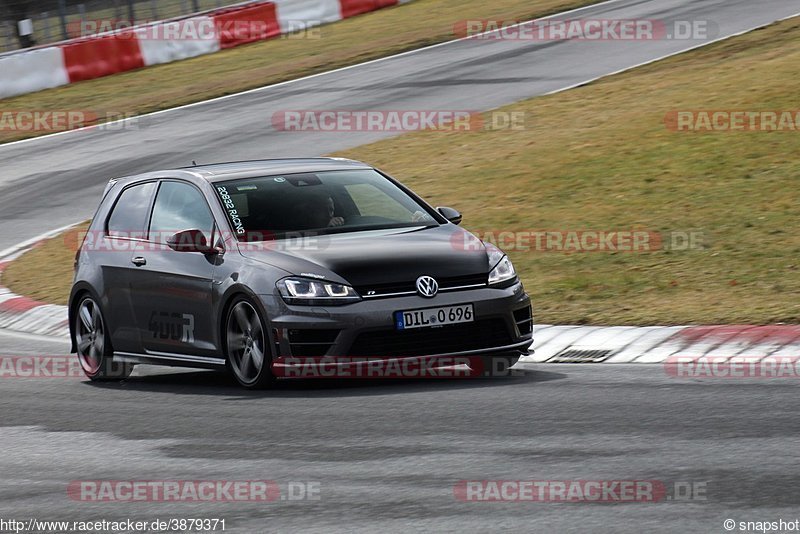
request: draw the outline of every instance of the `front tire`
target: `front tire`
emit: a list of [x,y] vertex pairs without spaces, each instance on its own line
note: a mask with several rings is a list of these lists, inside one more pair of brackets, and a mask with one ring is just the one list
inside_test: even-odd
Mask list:
[[262,389],[270,386],[276,381],[272,371],[272,356],[266,326],[262,316],[257,307],[247,298],[239,295],[229,306],[224,324],[224,341],[226,364],[230,372],[241,386],[250,389]]
[[104,315],[100,306],[92,297],[87,295],[81,298],[75,311],[72,335],[80,365],[87,377],[93,381],[114,381],[123,380],[129,377],[133,369],[133,365],[114,362],[111,338],[104,319]]

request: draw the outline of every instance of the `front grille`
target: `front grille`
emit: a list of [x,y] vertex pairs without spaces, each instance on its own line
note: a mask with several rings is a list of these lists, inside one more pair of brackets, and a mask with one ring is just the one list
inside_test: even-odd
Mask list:
[[307,357],[324,356],[331,348],[339,334],[340,330],[334,329],[289,329],[288,336],[291,351],[293,356],[300,357]]
[[[360,295],[373,298],[400,293],[416,293],[416,280],[383,284],[375,284],[356,287]],[[486,274],[477,274],[464,276],[441,278],[436,278],[440,291],[466,286],[474,286],[487,284],[488,278]]]
[[529,305],[528,307],[513,311],[515,321],[517,325],[520,335],[524,336],[532,333],[533,329],[532,309]]
[[358,356],[393,357],[434,355],[484,349],[507,345],[514,343],[503,319],[497,318],[455,325],[399,331],[395,330],[385,330],[363,333],[358,336],[352,346],[349,355]]

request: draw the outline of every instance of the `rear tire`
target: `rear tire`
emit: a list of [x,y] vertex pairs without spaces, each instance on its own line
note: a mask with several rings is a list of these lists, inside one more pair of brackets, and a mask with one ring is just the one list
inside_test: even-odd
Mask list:
[[86,295],[80,298],[74,314],[72,334],[79,362],[83,371],[91,381],[116,381],[123,380],[129,377],[133,369],[133,365],[113,361],[113,349],[110,334],[107,327],[102,310],[93,297]]
[[227,366],[229,371],[241,386],[248,389],[264,389],[274,384],[275,378],[272,372],[272,364],[273,358],[266,326],[261,313],[258,309],[247,297],[239,296],[234,299],[229,306],[225,317],[223,335],[223,343]]

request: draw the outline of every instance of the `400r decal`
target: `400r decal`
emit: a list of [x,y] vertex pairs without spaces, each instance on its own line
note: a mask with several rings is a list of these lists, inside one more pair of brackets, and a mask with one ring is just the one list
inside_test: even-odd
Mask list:
[[153,338],[164,339],[169,339],[186,343],[194,343],[195,318],[193,314],[188,314],[161,312],[154,312],[151,316],[149,323],[149,330],[153,333]]

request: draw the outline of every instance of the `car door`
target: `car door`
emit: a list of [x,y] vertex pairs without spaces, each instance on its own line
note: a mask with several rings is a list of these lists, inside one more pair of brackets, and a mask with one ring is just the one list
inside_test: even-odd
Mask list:
[[136,266],[130,277],[130,283],[133,306],[145,353],[157,355],[189,355],[211,357],[218,356],[215,333],[217,329],[212,317],[212,291],[216,257],[198,252],[175,251],[166,244],[169,237],[178,232],[191,229],[200,230],[209,244],[214,237],[215,221],[203,193],[193,184],[176,180],[162,180],[159,185],[150,219],[146,243],[141,243],[132,260]]
[[145,182],[131,185],[124,188],[117,198],[105,222],[101,239],[93,244],[91,254],[92,261],[99,266],[102,277],[100,287],[102,292],[101,299],[116,352],[141,352],[141,341],[137,323],[133,311],[130,289],[130,272],[135,268],[131,261],[134,249],[142,242],[154,194],[157,188],[157,182]]

